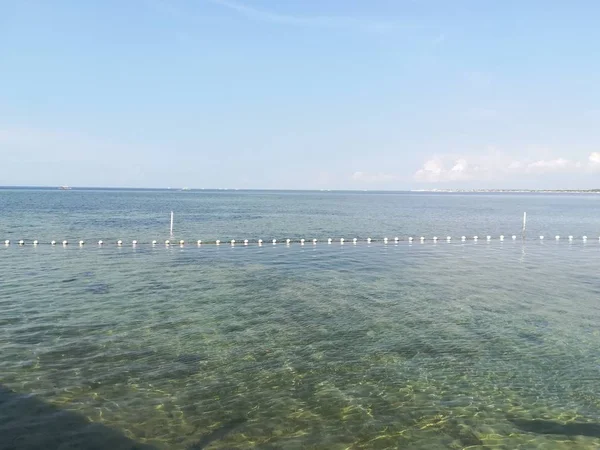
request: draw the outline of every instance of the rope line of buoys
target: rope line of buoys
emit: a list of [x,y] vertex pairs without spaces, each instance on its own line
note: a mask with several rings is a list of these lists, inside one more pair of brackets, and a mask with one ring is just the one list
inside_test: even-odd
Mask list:
[[[219,240],[209,241],[198,240],[194,241],[196,246],[200,247],[204,245],[220,245],[224,242],[229,242],[230,246],[235,246],[241,243],[245,246],[252,244],[263,245],[263,239],[251,240],[247,239],[241,240],[231,239],[223,241]],[[64,248],[71,245],[69,240],[44,242],[39,240],[24,240],[22,239],[14,242],[18,247],[30,246],[37,247],[46,244],[54,247],[60,242]],[[159,246],[159,241],[155,240],[144,242],[137,240],[133,240],[128,243],[122,240],[113,241],[118,248],[127,245],[134,247],[144,245],[149,245],[153,247]],[[382,243],[386,245],[390,244],[390,239],[387,237],[377,239],[369,237],[361,239],[355,237],[351,239],[352,244],[356,245],[360,242],[364,242],[368,244],[375,243]],[[284,242],[286,246],[294,244],[306,245],[307,239],[292,239],[288,238],[283,240],[273,239],[270,241],[274,247]],[[314,245],[321,241],[331,245],[337,242],[343,246],[347,241],[344,237],[337,239],[329,238],[321,240],[314,238],[309,241]],[[535,238],[519,238],[515,235],[511,236],[512,241],[534,241],[545,242],[545,236],[541,235]],[[166,247],[177,245],[184,247],[190,245],[184,240],[174,241],[166,240],[163,242]],[[411,236],[405,238],[396,236],[392,239],[394,244],[401,242],[407,242],[411,244],[415,241],[415,237]],[[572,235],[568,235],[566,239],[568,242],[579,241],[586,243],[588,240],[588,236],[584,235],[578,238]],[[441,239],[436,236],[429,238],[421,236],[417,238],[420,243],[430,242],[438,243]],[[459,238],[462,243],[469,241],[475,242],[479,242],[479,236],[475,235],[470,238],[464,235]],[[501,242],[505,242],[505,235],[500,235],[497,239],[488,234],[485,239],[487,243],[497,240]],[[98,248],[110,244],[103,240],[96,241]],[[5,248],[14,245],[12,241],[8,239],[4,241]],[[74,241],[80,247],[87,246],[84,240]],[[555,235],[554,239],[557,243],[563,239],[560,235]],[[446,243],[451,243],[454,239],[450,236],[445,237]],[[598,240],[600,243],[600,236]]]

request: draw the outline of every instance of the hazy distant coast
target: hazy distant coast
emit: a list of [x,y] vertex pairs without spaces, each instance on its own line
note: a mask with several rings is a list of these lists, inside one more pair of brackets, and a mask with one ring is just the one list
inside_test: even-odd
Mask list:
[[562,189],[421,189],[417,190],[411,190],[411,192],[420,192],[453,193],[563,193],[584,194],[595,193],[600,194],[600,189],[576,190]]

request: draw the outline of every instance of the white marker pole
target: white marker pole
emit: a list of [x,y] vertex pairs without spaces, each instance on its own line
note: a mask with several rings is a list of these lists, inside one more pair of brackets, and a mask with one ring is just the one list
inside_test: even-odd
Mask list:
[[174,217],[174,213],[175,212],[171,211],[170,229],[170,236],[173,237],[173,233]]
[[526,225],[527,218],[527,214],[528,213],[524,212],[523,219],[522,240],[523,239],[525,239]]

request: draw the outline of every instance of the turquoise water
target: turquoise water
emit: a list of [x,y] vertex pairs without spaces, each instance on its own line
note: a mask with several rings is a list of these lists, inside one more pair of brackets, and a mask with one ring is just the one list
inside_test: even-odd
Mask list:
[[[383,449],[387,448],[600,449],[600,278],[600,245],[591,232],[598,230],[597,197],[557,196],[525,197],[519,200],[533,212],[532,227],[559,229],[556,233],[589,234],[590,242],[461,242],[337,245],[158,247],[0,247],[0,449],[69,448],[226,449]],[[446,225],[450,235],[460,236],[459,223],[485,236],[484,226],[495,222],[496,231],[512,234],[511,197],[434,196],[426,202],[458,202],[446,212],[419,210],[423,202],[405,194],[409,206],[387,209],[390,202],[401,205],[404,200],[382,195],[357,195],[369,220],[353,222],[362,213],[346,198],[334,211],[348,211],[345,217],[322,217],[338,233],[368,235],[367,225],[381,234],[408,234],[419,226],[434,230]],[[93,208],[66,217],[59,209],[83,208],[84,192],[71,204],[60,193],[0,192],[3,232],[12,238],[62,239],[57,232],[65,223],[71,226],[69,238],[99,238],[129,238],[120,232],[122,223],[138,223],[133,238],[157,236],[162,227],[151,222],[151,211],[120,216],[115,205],[109,214]],[[278,220],[276,207],[288,195],[280,193],[274,202],[245,193],[230,200],[242,208],[239,221],[248,231],[225,219],[214,235],[262,236],[252,223],[271,224],[264,234],[285,234],[284,225],[313,227],[308,231],[326,236],[330,232],[319,224],[319,216],[304,215],[296,204]],[[312,197],[318,193],[300,196],[299,204],[323,212],[339,202],[327,197],[324,204]],[[194,205],[180,219],[191,235],[204,231],[205,222],[194,222]],[[107,205],[119,196],[141,206],[149,193],[107,193]],[[32,233],[20,235],[6,224],[17,220]],[[220,223],[219,213],[199,214],[211,225]],[[44,212],[34,211],[43,202],[39,196],[53,199]],[[119,216],[102,229],[101,217]],[[433,221],[444,215],[453,225]],[[238,205],[246,201],[256,206],[247,210]]]

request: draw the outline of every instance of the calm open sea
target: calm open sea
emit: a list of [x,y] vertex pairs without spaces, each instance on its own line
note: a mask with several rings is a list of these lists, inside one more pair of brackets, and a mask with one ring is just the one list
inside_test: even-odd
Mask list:
[[[0,245],[0,449],[425,449],[599,449],[600,437],[600,195],[367,193],[307,192],[222,192],[0,190],[0,241],[11,239],[11,246]],[[175,240],[319,239],[318,245],[283,245],[152,247],[147,242],[169,238],[169,211],[175,211]],[[453,236],[453,243],[365,243],[365,237]],[[500,242],[496,236],[520,234],[524,210],[528,213],[528,239]],[[86,240],[86,246],[50,247],[49,241]],[[14,245],[18,239],[41,241],[39,247]],[[347,238],[346,245],[322,243],[325,238]],[[480,235],[480,241],[460,243],[460,236]],[[92,243],[100,239],[107,241],[103,249]],[[119,249],[114,244],[118,238],[128,243]],[[134,248],[129,244],[134,238],[144,244]],[[481,238],[489,234],[496,238],[489,243]]]

